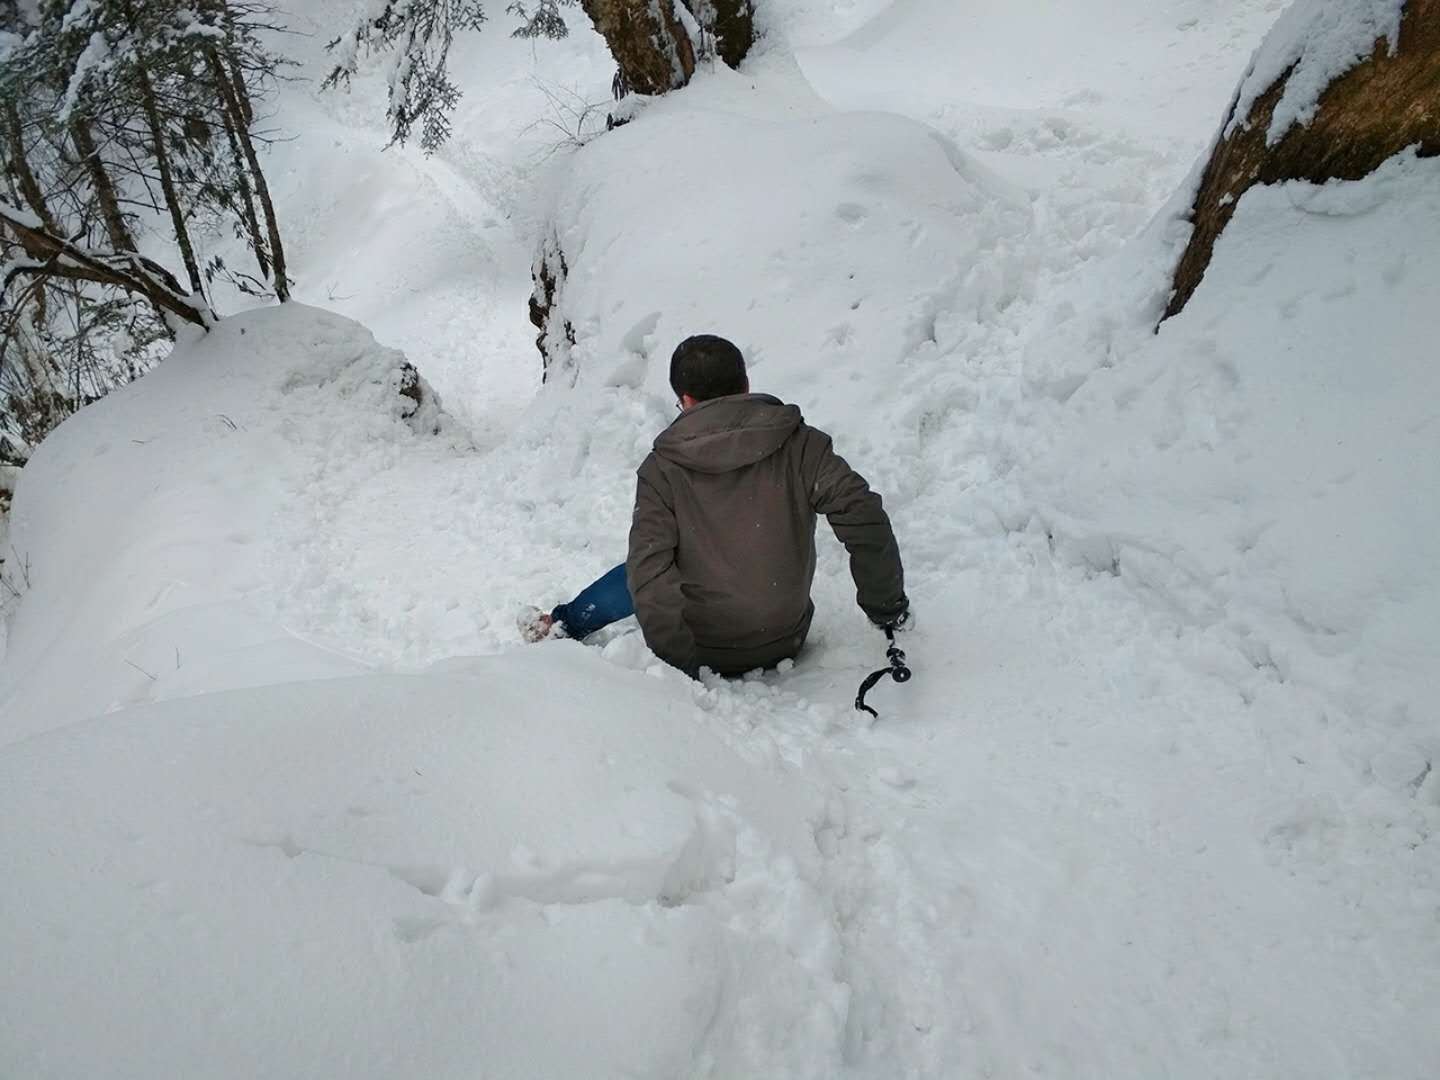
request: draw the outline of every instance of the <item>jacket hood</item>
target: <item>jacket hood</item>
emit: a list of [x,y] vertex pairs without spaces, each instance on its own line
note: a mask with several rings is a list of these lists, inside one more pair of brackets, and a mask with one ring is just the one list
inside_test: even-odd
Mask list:
[[768,394],[745,394],[723,397],[704,402],[681,414],[655,441],[654,450],[662,458],[690,471],[709,474],[725,473],[753,465],[777,452],[803,422],[801,411]]

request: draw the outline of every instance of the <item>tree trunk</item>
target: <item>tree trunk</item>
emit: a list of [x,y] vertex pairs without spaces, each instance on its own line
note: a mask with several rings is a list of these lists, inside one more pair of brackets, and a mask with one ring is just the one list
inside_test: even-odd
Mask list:
[[529,303],[530,320],[539,333],[536,338],[536,345],[542,357],[542,382],[549,382],[554,369],[568,370],[573,366],[571,351],[576,342],[573,324],[556,310],[568,275],[568,267],[557,237],[552,233],[542,243],[532,267],[533,290]]
[[179,283],[162,267],[129,250],[112,253],[94,252],[78,246],[64,237],[33,227],[0,202],[0,224],[11,230],[34,264],[14,264],[0,286],[0,290],[8,288],[16,277],[26,274],[71,281],[86,281],[120,288],[145,297],[159,310],[206,329],[213,320],[213,314],[205,307],[194,303],[183,291]]
[[[254,124],[253,106],[240,64],[232,62],[229,67],[230,86],[234,101],[240,105],[240,116],[236,126],[248,129]],[[229,0],[216,0],[220,9],[221,21],[225,31],[224,56],[234,59],[233,45],[236,39],[235,14]],[[226,67],[220,62],[221,54],[212,49],[207,53],[219,81],[224,82]],[[222,104],[228,99],[222,95]]]
[[692,43],[676,12],[673,0],[581,0],[581,4],[597,30],[605,39],[618,66],[624,86],[639,94],[657,95],[686,85],[694,73],[695,59]]
[[7,103],[4,109],[4,119],[7,139],[9,144],[10,172],[14,175],[19,193],[31,211],[39,218],[46,229],[51,232],[59,232],[54,219],[50,213],[44,194],[28,160],[23,135],[23,125],[18,111],[13,103]]
[[290,296],[284,251],[274,207],[245,116],[252,115],[248,92],[237,68],[233,64],[231,70],[235,77],[231,80],[219,79],[224,105],[246,158],[266,222],[272,268],[272,278],[277,298],[281,302],[289,301]]
[[247,129],[254,123],[254,116],[253,105],[241,70],[238,65],[233,65],[231,71],[232,89],[236,100],[240,106],[243,124]]
[[[1368,58],[1337,78],[1322,92],[1314,118],[1291,127],[1274,145],[1267,144],[1267,131],[1294,68],[1284,74],[1258,98],[1242,123],[1218,143],[1205,169],[1192,211],[1193,234],[1174,274],[1172,296],[1162,320],[1179,313],[1198,287],[1210,263],[1217,240],[1233,216],[1241,196],[1253,186],[1299,179],[1319,184],[1332,179],[1359,180],[1372,172],[1385,160],[1413,145],[1423,157],[1440,153],[1440,0],[1407,0],[1398,43],[1392,54],[1387,41],[1381,38]],[[1237,105],[1232,105],[1222,130],[1230,129]]]
[[136,66],[137,82],[151,134],[153,152],[162,190],[185,268],[190,281],[192,292],[203,295],[203,282],[174,181],[164,130],[150,77],[143,66]]
[[223,86],[228,76],[218,54],[212,50],[207,52],[207,59],[220,103],[220,110],[243,203],[243,217],[262,276],[270,277],[270,262],[258,221],[248,171],[249,167],[241,149],[234,119],[226,103],[227,98]]
[[84,166],[96,196],[111,245],[117,251],[133,252],[137,249],[120,210],[116,190],[95,146],[87,121],[75,114],[69,124],[71,139]]
[[727,66],[735,69],[745,59],[755,39],[753,0],[681,0],[701,27],[714,38],[716,52]]

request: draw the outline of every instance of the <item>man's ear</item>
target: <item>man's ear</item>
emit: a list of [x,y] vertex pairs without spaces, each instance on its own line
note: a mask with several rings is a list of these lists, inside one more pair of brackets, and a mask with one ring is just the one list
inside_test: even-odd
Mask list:
[[697,399],[688,394],[682,394],[680,399],[683,410],[688,410],[694,407],[699,403]]

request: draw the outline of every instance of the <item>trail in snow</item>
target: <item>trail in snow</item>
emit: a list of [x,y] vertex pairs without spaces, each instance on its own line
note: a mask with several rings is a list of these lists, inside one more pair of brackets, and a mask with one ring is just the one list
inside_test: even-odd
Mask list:
[[[1102,270],[1191,170],[1277,4],[1188,0],[1095,5],[1053,19],[1048,4],[840,3],[859,33],[837,34],[827,5],[801,0],[771,10],[777,43],[741,76],[716,71],[556,170],[554,217],[571,247],[576,386],[535,391],[536,362],[518,285],[549,193],[523,194],[533,159],[482,162],[506,131],[474,83],[460,143],[443,163],[364,156],[363,101],[308,113],[368,170],[318,184],[309,150],[287,150],[286,199],[314,210],[296,235],[297,265],[333,272],[339,303],[410,354],[460,420],[441,439],[413,438],[365,416],[388,364],[323,319],[306,330],[339,371],[252,401],[254,435],[216,427],[207,440],[272,452],[264,479],[231,477],[196,517],[252,502],[274,514],[248,530],[198,534],[188,578],[145,600],[158,614],[124,654],[153,672],[191,622],[164,623],[179,598],[223,589],[264,651],[279,625],[295,672],[312,677],[391,667],[425,677],[365,679],[303,707],[270,690],[265,708],[306,722],[269,724],[253,754],[267,794],[253,801],[232,747],[255,707],[223,698],[216,735],[165,699],[205,685],[182,666],[124,684],[136,712],[91,747],[80,729],[17,750],[13,790],[57,804],[24,865],[46,866],[46,850],[117,830],[116,924],[95,935],[122,963],[152,889],[181,915],[206,901],[191,878],[169,886],[147,838],[183,823],[178,844],[242,888],[222,918],[266,943],[256,969],[289,986],[295,948],[314,948],[325,971],[364,940],[372,971],[303,1000],[308,1026],[326,1036],[360,1027],[351,1064],[377,1070],[359,1016],[404,1017],[407,991],[446,1003],[433,1031],[470,1030],[466,1006],[501,1015],[497,1072],[572,1075],[586,1066],[483,979],[501,969],[563,1017],[596,1017],[594,1056],[646,1075],[1357,1075],[1421,1077],[1440,1049],[1424,1014],[1436,986],[1434,820],[1400,761],[1391,792],[1348,760],[1357,743],[1321,692],[1238,650],[1221,625],[1190,622],[1102,559],[1065,558],[1066,533],[1048,531],[1030,477],[1055,470],[1052,429],[1119,330],[1082,309],[1111,291],[1142,304],[1156,284],[1144,258]],[[666,346],[694,328],[733,332],[752,356],[756,385],[795,399],[886,495],[899,529],[921,627],[905,641],[917,678],[874,692],[884,719],[872,726],[849,707],[858,679],[881,659],[881,638],[862,623],[837,545],[823,537],[813,644],[792,671],[694,689],[657,670],[631,627],[596,645],[515,646],[514,607],[562,598],[622,555],[635,465],[673,412],[663,389]],[[56,796],[110,752],[164,791],[161,747],[197,765],[198,777],[154,810],[140,792],[108,807]],[[276,944],[253,925],[243,881],[258,873],[295,904],[310,942]],[[443,1073],[465,1061],[466,1044],[402,1026],[374,1044]],[[225,1037],[266,1028],[261,999],[242,992]],[[177,971],[208,957],[204,923],[175,943]],[[95,611],[138,607],[121,566]],[[245,852],[211,853],[210,819],[240,830]],[[603,74],[605,60],[577,39],[557,63]],[[497,711],[478,744],[466,710],[493,696]],[[544,851],[494,849],[498,836],[541,834]],[[228,554],[219,583],[204,580],[204,542]],[[364,738],[328,729],[333,709],[354,710]],[[594,798],[548,801],[552,772]],[[610,984],[640,988],[601,1012],[591,999]],[[498,101],[529,94],[505,67]],[[75,718],[100,710],[76,687]],[[491,41],[475,60],[511,55]]]

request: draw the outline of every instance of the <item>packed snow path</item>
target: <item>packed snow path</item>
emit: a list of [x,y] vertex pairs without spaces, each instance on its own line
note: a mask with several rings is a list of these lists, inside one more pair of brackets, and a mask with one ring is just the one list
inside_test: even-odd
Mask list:
[[[32,844],[15,846],[43,881],[50,849],[89,853],[124,868],[95,887],[101,917],[62,947],[76,965],[131,964],[155,901],[179,927],[152,989],[167,1008],[208,1018],[234,1074],[1427,1077],[1440,1057],[1436,784],[1421,743],[1397,720],[1386,738],[1321,682],[1282,679],[1283,640],[1196,616],[1166,576],[1164,553],[1133,551],[1146,538],[1087,536],[1067,514],[1061,408],[1103,335],[1109,276],[1097,259],[1120,251],[1188,172],[1277,4],[1105,4],[1106,19],[1050,22],[1047,4],[834,5],[880,16],[853,40],[758,58],[745,78],[717,73],[592,146],[556,219],[578,245],[569,305],[581,333],[574,388],[552,385],[518,416],[534,354],[483,361],[496,394],[462,368],[451,328],[418,326],[413,356],[460,418],[437,439],[364,420],[387,360],[317,312],[248,324],[259,335],[294,331],[286,377],[245,414],[248,391],[204,434],[213,446],[268,448],[263,480],[224,473],[225,495],[243,504],[261,489],[275,515],[238,532],[188,518],[223,518],[225,503],[201,504],[176,530],[226,553],[221,585],[252,621],[189,621],[134,632],[123,724],[84,726],[23,742],[1,760],[6,797],[36,817]],[[690,319],[732,318],[745,338],[757,386],[794,398],[886,495],[902,541],[920,628],[904,641],[917,677],[875,690],[873,725],[850,708],[858,679],[883,659],[882,640],[855,611],[841,553],[827,537],[811,648],[791,671],[701,688],[656,665],[631,627],[592,647],[514,645],[514,611],[559,599],[622,557],[632,469],[672,412],[660,387],[664,342]],[[49,1056],[52,1076],[73,1060],[46,993],[11,1012],[0,1045]],[[159,1027],[142,997],[127,1014],[129,1056],[154,1051],[152,1075],[209,1051]],[[68,707],[78,720],[112,703],[58,694],[70,656],[53,679],[10,699],[11,723]],[[211,1000],[186,975],[232,941],[264,942]],[[1220,391],[1172,393],[1180,442],[1215,422]],[[722,191],[706,216],[705,177],[777,204],[737,231]],[[28,938],[7,939],[26,979],[55,987]],[[279,936],[256,924],[256,896],[281,895]],[[671,172],[674,206],[622,171]],[[207,704],[203,723],[171,698],[237,687]],[[82,799],[74,788],[121,769],[125,787]],[[246,1035],[301,1030],[294,1047],[246,1046]],[[403,672],[245,691],[280,678]],[[984,68],[1003,43],[1026,41],[1025,60]],[[975,42],[976,56],[940,63],[926,51]],[[282,626],[307,652],[279,648],[255,626]],[[479,330],[482,342],[524,341],[524,326]],[[475,742],[466,720],[482,699],[494,714]],[[903,83],[896,67],[961,74]],[[223,651],[253,633],[249,667]],[[75,904],[58,885],[36,914]],[[790,5],[797,35],[820,5]],[[299,728],[282,720],[299,708],[321,718]],[[1141,279],[1154,268],[1132,259],[1121,270]]]

